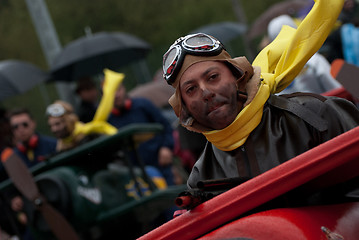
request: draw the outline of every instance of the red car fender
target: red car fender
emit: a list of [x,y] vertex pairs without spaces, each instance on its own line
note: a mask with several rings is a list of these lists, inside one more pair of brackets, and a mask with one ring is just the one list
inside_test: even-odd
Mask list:
[[234,239],[277,240],[319,240],[323,239],[339,240],[343,239],[348,240],[353,240],[358,239],[359,233],[359,203],[346,203],[344,204],[296,208],[287,208],[270,210],[261,212],[244,217],[227,224],[198,239],[203,240],[226,239]]

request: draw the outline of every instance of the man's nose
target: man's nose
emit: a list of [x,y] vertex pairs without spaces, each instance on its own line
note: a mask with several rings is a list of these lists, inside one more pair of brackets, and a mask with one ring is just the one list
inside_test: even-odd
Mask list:
[[212,99],[215,95],[215,93],[211,90],[207,88],[202,88],[202,98],[207,101]]

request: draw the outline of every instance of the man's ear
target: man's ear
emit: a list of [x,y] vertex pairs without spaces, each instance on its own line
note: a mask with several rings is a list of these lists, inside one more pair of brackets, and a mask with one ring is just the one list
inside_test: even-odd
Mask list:
[[236,80],[237,90],[242,91],[240,92],[245,92],[247,83],[245,79],[245,75],[244,73],[241,77]]
[[185,126],[191,126],[193,122],[194,119],[193,118],[191,114],[187,108],[184,102],[182,102],[182,105],[180,114],[179,119],[181,124]]

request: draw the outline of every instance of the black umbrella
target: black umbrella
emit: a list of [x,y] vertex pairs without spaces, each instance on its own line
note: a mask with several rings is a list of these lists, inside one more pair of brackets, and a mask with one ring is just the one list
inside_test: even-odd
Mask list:
[[302,0],[287,0],[275,4],[272,6],[259,16],[251,26],[247,36],[250,40],[258,36],[259,36],[267,31],[267,27],[269,23],[272,19],[276,17],[284,14],[292,16],[293,15],[297,12],[307,7],[310,3],[310,2]]
[[18,60],[6,60],[0,62],[0,100],[23,93],[31,89],[41,83],[49,79],[49,74],[34,65],[33,64]]
[[246,25],[240,23],[234,22],[218,22],[220,23],[216,23],[203,26],[192,31],[190,32],[193,33],[199,33],[199,32],[208,34],[216,38],[223,43],[229,42],[230,41],[240,36],[245,33],[247,29]]
[[162,79],[157,81],[153,81],[143,84],[137,86],[130,91],[129,92],[129,96],[132,97],[139,97],[146,98],[148,99],[158,107],[161,108],[167,106],[169,98],[174,94],[174,89],[169,85]]
[[101,32],[87,36],[82,37],[67,44],[55,59],[50,70],[53,80],[68,81],[76,80],[81,77],[102,73],[104,68],[108,68],[112,70],[116,70],[121,67],[126,65],[134,61],[144,58],[150,49],[149,44],[142,40],[132,35],[120,32]]

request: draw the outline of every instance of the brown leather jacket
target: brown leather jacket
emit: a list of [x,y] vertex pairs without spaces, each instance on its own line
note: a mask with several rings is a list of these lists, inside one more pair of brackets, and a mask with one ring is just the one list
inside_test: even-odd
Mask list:
[[188,188],[196,188],[198,181],[203,180],[237,177],[254,177],[310,149],[326,141],[359,125],[359,111],[357,107],[349,101],[335,97],[324,97],[320,95],[304,93],[297,93],[281,96],[271,95],[264,106],[263,115],[261,122],[258,126],[249,136],[244,145],[237,149],[230,152],[225,152],[218,149],[208,142],[202,154],[194,166],[187,182]]

